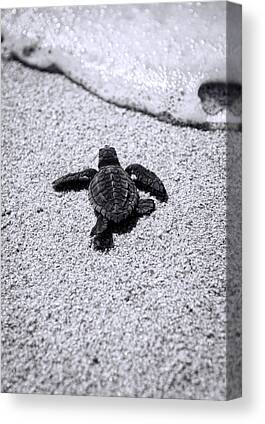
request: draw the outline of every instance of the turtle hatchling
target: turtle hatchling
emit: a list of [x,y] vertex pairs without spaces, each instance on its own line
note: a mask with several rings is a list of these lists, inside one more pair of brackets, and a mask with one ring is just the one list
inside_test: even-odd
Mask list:
[[113,240],[113,236],[114,228],[123,224],[129,221],[133,218],[151,214],[155,209],[155,204],[153,199],[140,199],[138,190],[147,192],[161,201],[166,202],[168,198],[166,190],[161,180],[152,172],[139,164],[131,164],[124,170],[121,166],[115,148],[107,146],[103,148],[99,149],[99,154],[98,171],[91,168],[86,169],[80,172],[68,174],[58,179],[53,182],[53,188],[57,191],[63,191],[87,189],[90,203],[94,209],[97,220],[96,224],[91,231],[91,236],[94,237],[94,248],[97,250],[107,250],[114,247]]

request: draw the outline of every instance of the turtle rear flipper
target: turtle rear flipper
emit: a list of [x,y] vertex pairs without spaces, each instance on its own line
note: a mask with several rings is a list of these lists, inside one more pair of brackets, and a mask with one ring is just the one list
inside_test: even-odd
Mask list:
[[90,235],[91,236],[99,235],[100,234],[107,230],[108,224],[108,220],[101,215],[99,215],[97,219],[96,225],[92,228]]
[[93,246],[95,250],[102,251],[106,251],[114,247],[113,236],[112,232],[109,230],[107,230],[97,235],[96,234],[93,240]]
[[109,221],[101,215],[99,215],[97,219],[96,225],[92,228],[90,235],[92,238],[94,235],[93,243],[94,250],[105,251],[114,247],[113,237],[111,229],[107,226],[109,226]]
[[59,192],[66,191],[74,190],[75,191],[79,191],[83,189],[88,189],[91,181],[93,178],[97,173],[96,169],[89,168],[79,172],[75,173],[71,173],[59,178],[52,183],[54,190]]
[[158,176],[153,172],[149,170],[141,165],[137,164],[133,164],[128,166],[125,170],[130,176],[138,189],[149,193],[157,198],[158,200],[166,202],[168,200],[168,196],[165,188],[162,182]]
[[136,208],[136,212],[138,216],[150,215],[155,209],[155,202],[151,199],[140,199]]

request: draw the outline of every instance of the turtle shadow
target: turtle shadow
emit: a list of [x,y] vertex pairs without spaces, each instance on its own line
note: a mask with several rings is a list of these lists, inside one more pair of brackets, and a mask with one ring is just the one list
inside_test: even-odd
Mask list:
[[135,228],[137,224],[140,217],[138,216],[130,216],[125,220],[119,223],[120,224],[112,223],[110,225],[110,230],[114,233],[119,235],[129,233]]

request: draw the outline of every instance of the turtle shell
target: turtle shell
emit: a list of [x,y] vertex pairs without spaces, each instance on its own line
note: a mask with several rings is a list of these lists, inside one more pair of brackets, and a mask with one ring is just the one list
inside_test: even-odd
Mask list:
[[119,166],[113,165],[102,167],[92,180],[89,187],[89,199],[96,212],[107,218],[109,220],[118,223],[127,218],[132,212],[138,203],[139,197],[136,187],[134,183],[126,172]]

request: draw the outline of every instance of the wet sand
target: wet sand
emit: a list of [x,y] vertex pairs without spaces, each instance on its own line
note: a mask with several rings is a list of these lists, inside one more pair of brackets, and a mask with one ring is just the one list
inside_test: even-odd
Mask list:
[[[2,71],[2,392],[177,398],[225,399],[226,395],[226,159],[226,133],[221,131],[210,132],[173,126],[146,115],[120,108],[102,101],[63,76],[33,70],[13,61],[3,64]],[[53,191],[51,183],[56,177],[91,166],[97,167],[97,150],[106,143],[115,147],[122,165],[138,162],[157,173],[166,186],[169,196],[168,204],[156,202],[156,211],[149,217],[142,218],[130,233],[114,236],[115,248],[108,253],[100,253],[93,250],[89,236],[95,217],[86,192],[59,194]]]

